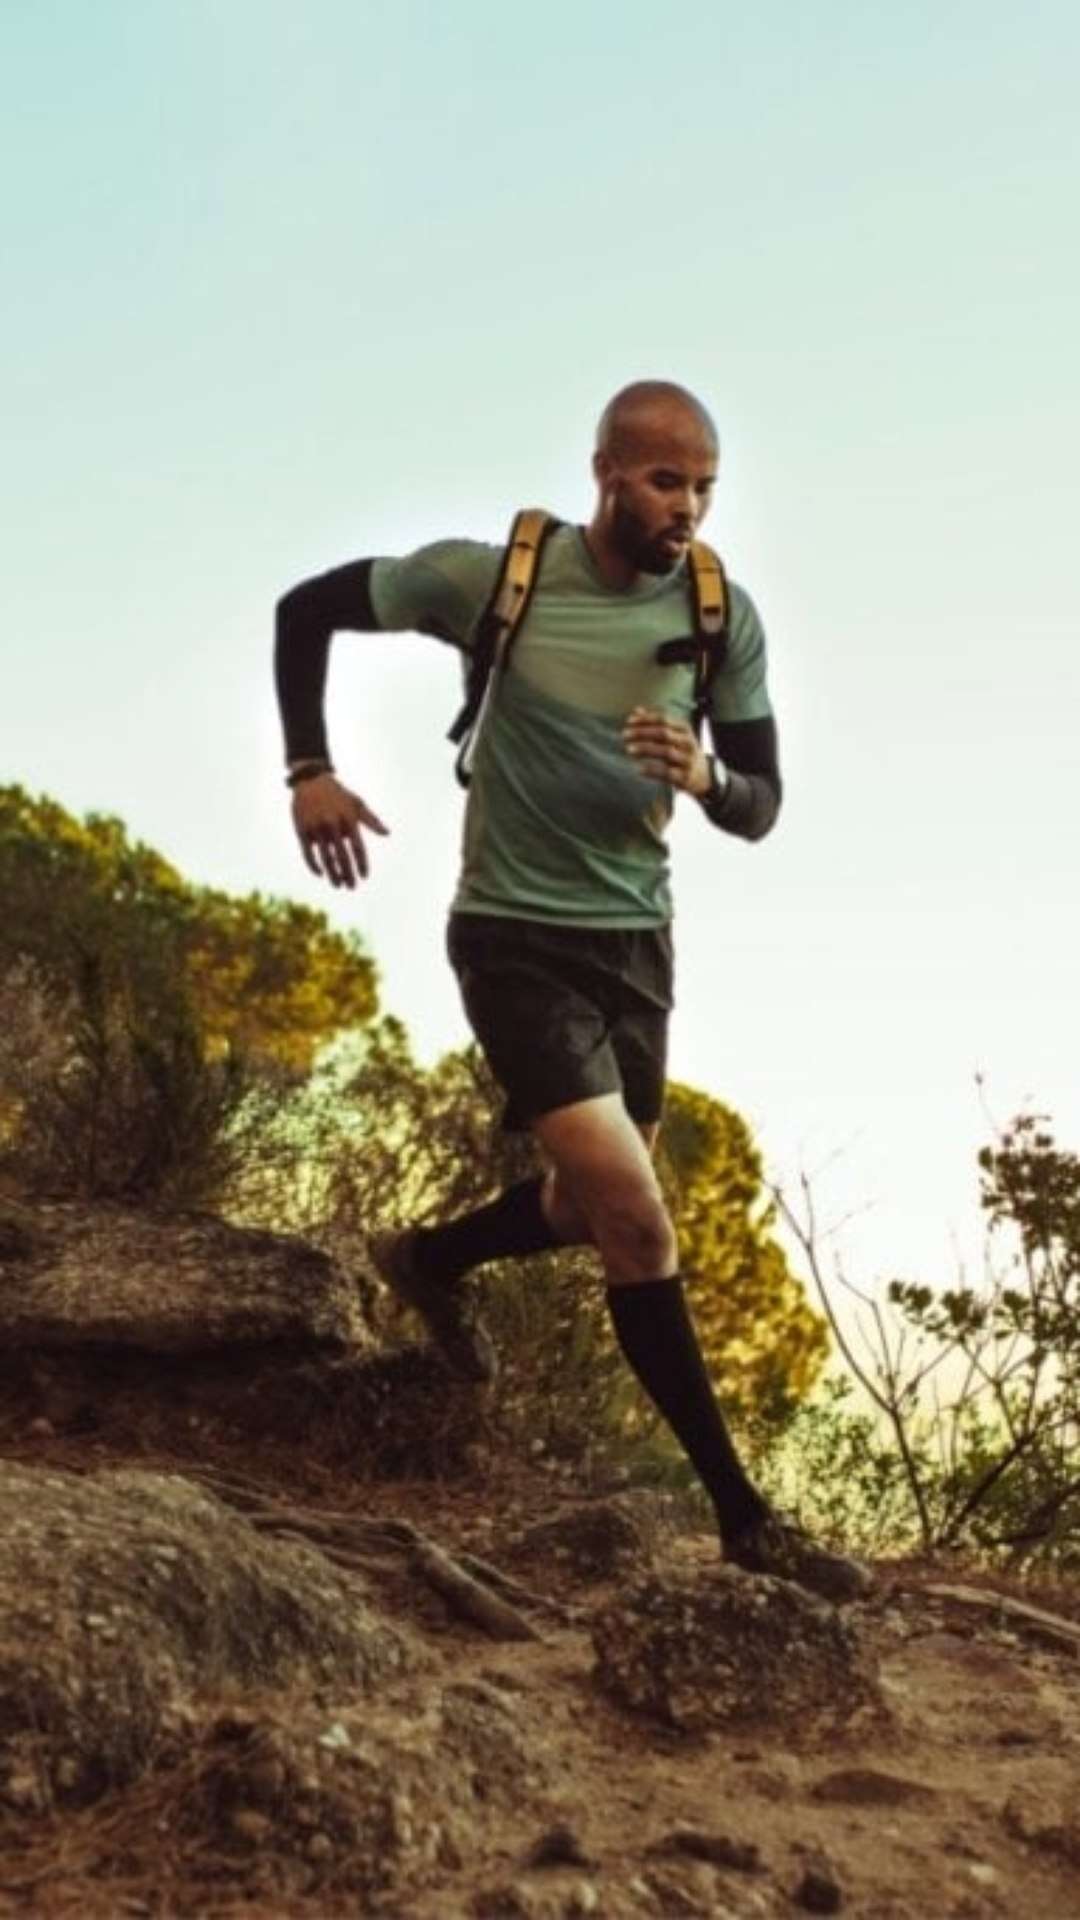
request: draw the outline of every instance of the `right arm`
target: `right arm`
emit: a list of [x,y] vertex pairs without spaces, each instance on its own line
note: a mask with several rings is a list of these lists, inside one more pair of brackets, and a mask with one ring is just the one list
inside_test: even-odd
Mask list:
[[282,597],[276,609],[275,676],[293,798],[293,821],[305,860],[311,871],[336,886],[353,887],[369,870],[361,827],[384,835],[388,830],[367,804],[335,778],[325,725],[324,707],[331,638],[336,631],[422,631],[467,649],[475,618],[487,598],[498,569],[502,550],[471,541],[451,540],[429,545],[402,559],[359,559],[303,582]]
[[372,631],[379,627],[371,598],[372,560],[359,560],[298,584],[277,603],[275,626],[274,670],[290,779],[304,773],[293,787],[292,819],[306,864],[317,877],[326,877],[332,885],[352,887],[369,872],[361,826],[383,835],[389,831],[364,802],[338,781],[334,775],[325,726],[324,703],[331,637],[337,630]]

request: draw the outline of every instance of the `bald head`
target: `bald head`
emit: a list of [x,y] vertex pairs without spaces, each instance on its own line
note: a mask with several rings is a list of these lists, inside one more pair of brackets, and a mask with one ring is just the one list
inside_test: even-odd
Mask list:
[[600,419],[592,465],[598,488],[597,504],[588,530],[590,549],[610,585],[627,585],[640,573],[663,575],[679,568],[711,500],[718,459],[717,431],[702,402],[684,388],[666,381],[641,381],[625,387],[612,398]]
[[694,441],[716,454],[718,439],[714,423],[705,406],[686,389],[672,382],[651,380],[632,383],[619,391],[605,408],[598,425],[596,451],[615,468],[649,458],[656,446],[671,441]]

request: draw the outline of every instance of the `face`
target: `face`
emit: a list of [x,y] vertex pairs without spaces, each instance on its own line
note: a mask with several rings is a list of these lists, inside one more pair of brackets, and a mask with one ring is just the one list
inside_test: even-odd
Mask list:
[[659,576],[673,572],[686,557],[689,546],[708,510],[716,478],[717,450],[710,437],[695,421],[641,434],[616,456],[597,454],[597,476],[607,504],[611,536],[620,553],[638,570]]

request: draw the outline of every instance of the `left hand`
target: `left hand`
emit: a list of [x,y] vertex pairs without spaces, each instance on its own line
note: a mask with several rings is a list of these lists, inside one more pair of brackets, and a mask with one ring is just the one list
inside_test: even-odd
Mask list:
[[707,758],[688,723],[651,709],[638,707],[631,711],[624,728],[623,737],[627,750],[644,776],[662,781],[675,788],[698,797],[707,792],[710,784],[710,774]]

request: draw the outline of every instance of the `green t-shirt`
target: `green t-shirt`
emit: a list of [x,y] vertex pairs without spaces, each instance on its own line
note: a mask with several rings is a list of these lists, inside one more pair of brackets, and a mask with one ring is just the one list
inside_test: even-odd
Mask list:
[[[453,909],[593,927],[632,928],[661,925],[672,917],[666,834],[675,790],[640,773],[622,743],[622,727],[632,707],[643,705],[689,720],[694,675],[690,663],[658,664],[659,645],[692,632],[690,589],[685,565],[669,576],[642,576],[627,590],[612,589],[599,575],[579,528],[564,525],[549,538],[528,612],[515,638],[509,667],[495,685],[475,747],[464,823],[462,867]],[[372,568],[371,595],[380,627],[390,630],[433,628],[467,653],[498,574],[503,548],[467,540],[446,540],[399,559],[378,559]],[[747,593],[731,583],[728,651],[712,693],[713,714],[724,722],[769,717],[763,626]]]

